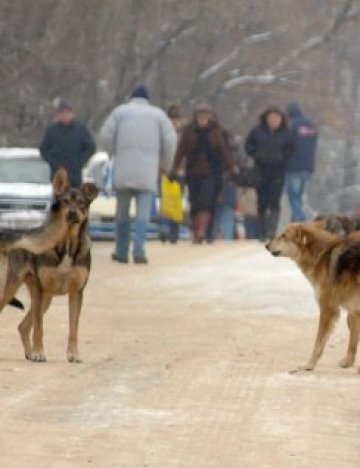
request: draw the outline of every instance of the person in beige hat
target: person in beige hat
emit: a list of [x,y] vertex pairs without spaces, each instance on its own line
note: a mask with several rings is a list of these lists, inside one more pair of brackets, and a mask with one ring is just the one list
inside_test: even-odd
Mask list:
[[202,102],[195,106],[192,120],[184,129],[179,144],[170,176],[175,177],[185,161],[185,179],[189,190],[190,210],[194,243],[201,243],[208,238],[214,213],[216,202],[222,187],[223,172],[226,167],[232,175],[236,172],[234,161],[227,145],[223,129],[215,118],[212,108],[206,103]]

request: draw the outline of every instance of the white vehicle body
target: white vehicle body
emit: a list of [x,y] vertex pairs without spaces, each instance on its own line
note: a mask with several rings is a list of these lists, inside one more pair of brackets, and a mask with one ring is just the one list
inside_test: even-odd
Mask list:
[[21,229],[25,230],[37,227],[43,223],[46,217],[52,194],[52,186],[50,182],[50,171],[48,165],[41,158],[39,152],[36,148],[0,148],[0,229]]

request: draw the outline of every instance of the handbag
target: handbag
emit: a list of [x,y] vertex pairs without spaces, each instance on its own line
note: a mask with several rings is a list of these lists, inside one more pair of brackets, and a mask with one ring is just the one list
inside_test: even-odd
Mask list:
[[182,222],[184,218],[184,213],[182,195],[181,185],[176,181],[170,181],[166,176],[162,176],[161,181],[161,192],[160,213],[162,217],[178,223]]

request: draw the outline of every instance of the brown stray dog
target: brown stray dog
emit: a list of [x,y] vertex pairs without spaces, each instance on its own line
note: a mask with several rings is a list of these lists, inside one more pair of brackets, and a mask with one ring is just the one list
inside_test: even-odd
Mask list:
[[[69,294],[69,331],[67,353],[68,362],[81,362],[78,351],[78,327],[83,297],[83,292],[88,280],[91,266],[90,239],[87,233],[88,215],[89,206],[98,194],[98,190],[94,183],[85,183],[79,189],[71,188],[65,183],[62,196],[57,198],[60,203],[68,207],[68,218],[70,225],[66,235],[50,250],[38,255],[33,255],[34,274],[30,283],[31,297],[31,308],[19,326],[19,330],[24,348],[26,358],[40,362],[46,361],[43,345],[43,316],[51,304],[53,296]],[[33,324],[33,343],[31,347],[30,332]]]
[[340,367],[349,367],[353,365],[356,355],[360,330],[360,234],[355,232],[345,237],[335,235],[310,225],[295,223],[287,226],[281,235],[271,240],[265,247],[275,256],[283,256],[292,259],[299,267],[313,287],[316,298],[320,308],[320,315],[317,334],[311,356],[308,362],[295,370],[313,370],[322,354],[329,336],[335,323],[339,316],[341,306],[348,311],[349,341],[347,353],[340,363]]
[[[46,360],[43,347],[43,315],[48,308],[54,295],[69,294],[69,335],[67,357],[70,362],[79,362],[77,343],[78,325],[83,293],[90,271],[90,241],[86,233],[89,205],[96,198],[98,191],[95,185],[91,183],[84,183],[80,189],[70,188],[66,171],[62,170],[54,176],[54,202],[52,210],[62,221],[58,223],[59,232],[52,234],[53,228],[41,231],[41,238],[47,252],[40,245],[37,237],[28,237],[21,244],[21,248],[12,250],[1,254],[0,265],[3,280],[0,285],[0,310],[13,298],[20,285],[24,283],[29,289],[31,301],[30,309],[18,327],[27,359],[40,362]],[[30,334],[33,326],[33,338],[31,343]],[[14,243],[11,238],[11,247]],[[21,242],[21,236],[17,243]]]

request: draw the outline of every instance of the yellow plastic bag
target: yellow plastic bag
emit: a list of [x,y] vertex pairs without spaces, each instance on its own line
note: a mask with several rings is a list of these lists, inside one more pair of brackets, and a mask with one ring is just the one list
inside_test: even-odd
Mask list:
[[181,223],[184,218],[184,214],[182,198],[182,194],[181,187],[179,183],[175,181],[170,181],[166,176],[162,176],[161,181],[161,194],[160,213],[162,217],[176,222]]

